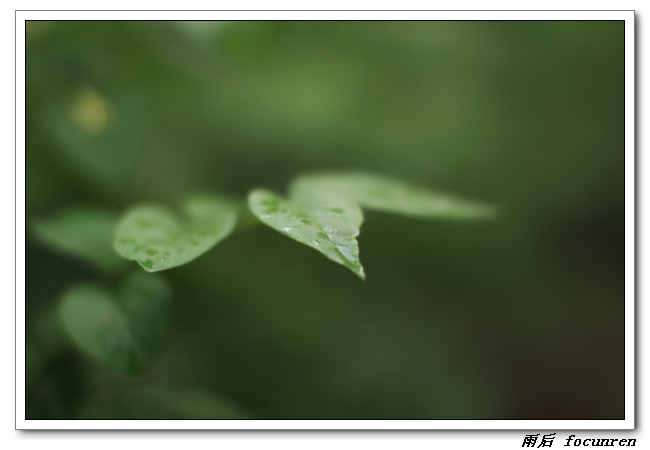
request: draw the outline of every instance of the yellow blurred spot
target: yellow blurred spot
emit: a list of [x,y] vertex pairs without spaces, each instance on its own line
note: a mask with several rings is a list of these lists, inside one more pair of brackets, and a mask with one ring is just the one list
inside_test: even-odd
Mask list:
[[70,113],[70,117],[74,123],[89,134],[96,135],[105,131],[109,123],[110,117],[110,106],[103,96],[92,87],[84,87],[79,93]]
[[25,21],[25,35],[26,41],[32,41],[36,40],[45,34],[52,26],[52,22],[40,21]]

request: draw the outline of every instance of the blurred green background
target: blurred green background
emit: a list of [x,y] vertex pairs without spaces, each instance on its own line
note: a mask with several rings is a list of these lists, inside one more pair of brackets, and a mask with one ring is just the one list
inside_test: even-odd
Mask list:
[[294,176],[315,171],[358,170],[384,175],[499,206],[500,216],[495,222],[423,221],[367,212],[359,241],[367,279],[364,283],[342,266],[262,225],[235,234],[198,259],[164,273],[174,292],[171,336],[165,357],[143,377],[125,376],[83,354],[62,333],[56,312],[63,291],[81,281],[117,282],[83,262],[42,244],[28,226],[26,248],[26,419],[129,418],[390,419],[624,419],[624,22],[475,22],[28,22],[26,30],[26,209],[28,224],[72,207],[104,208],[119,214],[135,203],[155,200],[172,206],[195,192],[214,192],[244,199],[251,188],[265,186],[283,193]]

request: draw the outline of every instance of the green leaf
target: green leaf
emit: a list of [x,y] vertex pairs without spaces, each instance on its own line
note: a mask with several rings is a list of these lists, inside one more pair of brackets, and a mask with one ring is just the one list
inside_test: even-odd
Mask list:
[[32,229],[39,240],[49,246],[65,253],[88,261],[108,273],[114,272],[124,267],[126,262],[115,253],[112,244],[114,231],[119,219],[118,215],[106,210],[93,208],[73,208],[52,217],[32,222]]
[[299,200],[325,194],[346,199],[364,208],[419,218],[474,219],[483,219],[495,217],[496,211],[494,207],[487,205],[468,201],[449,195],[413,186],[391,179],[363,173],[348,173],[344,174],[318,175],[300,177],[290,186],[290,195],[292,199]]
[[362,219],[361,210],[353,204],[337,198],[325,199],[321,202],[308,203],[300,204],[285,200],[275,194],[265,190],[253,190],[249,197],[249,205],[254,214],[265,224],[287,236],[319,251],[332,260],[349,268],[362,279],[366,278],[359,260],[359,251],[356,239]]
[[162,276],[142,273],[135,273],[125,280],[118,290],[113,293],[96,284],[80,284],[65,292],[60,308],[60,315],[64,328],[71,338],[82,350],[117,370],[134,375],[140,374],[158,360],[163,354],[167,341],[171,300],[171,290]]
[[249,196],[249,207],[259,220],[285,235],[319,251],[332,260],[350,269],[362,279],[366,278],[359,258],[357,238],[363,218],[360,207],[409,216],[426,218],[481,219],[494,217],[495,211],[492,207],[459,199],[451,196],[407,185],[397,181],[372,175],[351,173],[347,174],[316,175],[298,178],[291,186],[288,201],[273,193],[262,189],[253,190]]
[[230,203],[215,198],[201,197],[188,200],[184,206],[185,219],[180,218],[167,208],[159,206],[138,206],[128,212],[119,224],[115,232],[114,248],[123,257],[137,261],[146,271],[153,272],[167,269],[184,264],[196,258],[208,250],[231,233],[237,221],[237,211]]

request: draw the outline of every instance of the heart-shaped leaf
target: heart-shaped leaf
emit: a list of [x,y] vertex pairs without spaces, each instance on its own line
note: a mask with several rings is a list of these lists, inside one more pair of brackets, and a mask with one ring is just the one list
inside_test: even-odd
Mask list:
[[91,208],[73,208],[52,217],[32,222],[32,229],[39,240],[52,247],[63,252],[86,260],[108,273],[114,272],[124,267],[126,262],[116,254],[112,246],[114,231],[119,219],[118,215],[112,212],[101,209]]
[[286,200],[271,192],[261,189],[253,190],[249,196],[249,207],[259,220],[289,237],[318,250],[330,259],[349,268],[362,279],[366,278],[360,262],[358,244],[356,240],[363,218],[360,207],[424,218],[480,219],[493,217],[495,212],[492,207],[462,200],[454,197],[407,185],[394,180],[366,174],[333,174],[302,177],[295,181],[290,188],[290,198]]
[[65,329],[74,342],[87,353],[117,370],[135,375],[140,374],[158,360],[163,354],[167,341],[171,300],[171,291],[166,281],[159,275],[150,275],[143,273],[136,273],[126,279],[116,292],[111,292],[98,285],[92,284],[81,284],[73,287],[64,294],[60,309],[60,316]]
[[231,233],[237,221],[237,211],[230,203],[216,198],[202,197],[189,200],[184,206],[185,220],[179,217],[167,208],[159,206],[138,206],[129,211],[119,224],[115,232],[114,249],[125,258],[137,261],[146,271],[153,272],[167,269],[184,264],[196,258],[208,250]]

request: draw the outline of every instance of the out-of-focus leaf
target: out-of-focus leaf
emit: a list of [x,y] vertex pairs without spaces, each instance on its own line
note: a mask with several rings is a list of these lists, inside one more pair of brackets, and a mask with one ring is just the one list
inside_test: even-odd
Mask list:
[[46,124],[56,143],[55,147],[76,174],[100,189],[110,192],[121,189],[131,176],[139,156],[143,140],[143,128],[141,118],[133,99],[125,95],[113,99],[103,95],[93,87],[85,86],[79,90],[68,103],[63,102],[49,106],[45,116]]
[[177,388],[171,389],[163,387],[153,386],[144,388],[133,389],[116,396],[112,395],[90,401],[82,407],[80,414],[82,419],[226,419],[247,419],[251,417],[229,401],[208,390],[193,388]]
[[359,259],[357,238],[363,218],[360,207],[415,217],[430,218],[481,219],[493,217],[495,212],[492,207],[462,200],[446,195],[415,187],[393,180],[372,175],[355,173],[310,176],[298,178],[290,188],[290,200],[286,200],[271,192],[260,189],[252,191],[249,197],[249,205],[254,214],[264,223],[291,238],[318,250],[330,259],[347,267],[363,280],[365,275]]
[[364,208],[414,217],[425,218],[466,219],[483,219],[495,217],[496,211],[494,207],[488,205],[467,201],[453,196],[406,184],[392,179],[369,174],[357,173],[345,173],[307,176],[301,177],[294,181],[289,189],[290,197],[301,202],[325,195],[343,198],[355,203]]
[[208,250],[231,233],[237,222],[237,211],[230,203],[215,198],[201,197],[188,200],[184,206],[185,219],[180,218],[167,208],[159,206],[138,206],[128,212],[118,225],[115,234],[114,249],[125,258],[137,261],[146,271],[153,272],[167,269],[184,264],[196,258]]
[[96,208],[77,208],[70,209],[52,217],[32,222],[32,228],[39,240],[55,249],[91,262],[98,267],[106,272],[111,273],[125,266],[126,261],[118,256],[112,246],[113,236],[119,217],[113,212]]
[[136,273],[127,278],[116,292],[110,292],[101,286],[93,284],[80,284],[65,292],[60,308],[60,316],[65,329],[74,342],[87,353],[117,370],[134,375],[140,374],[158,360],[162,355],[166,346],[169,324],[169,314],[171,302],[171,290],[164,278],[159,275]]

